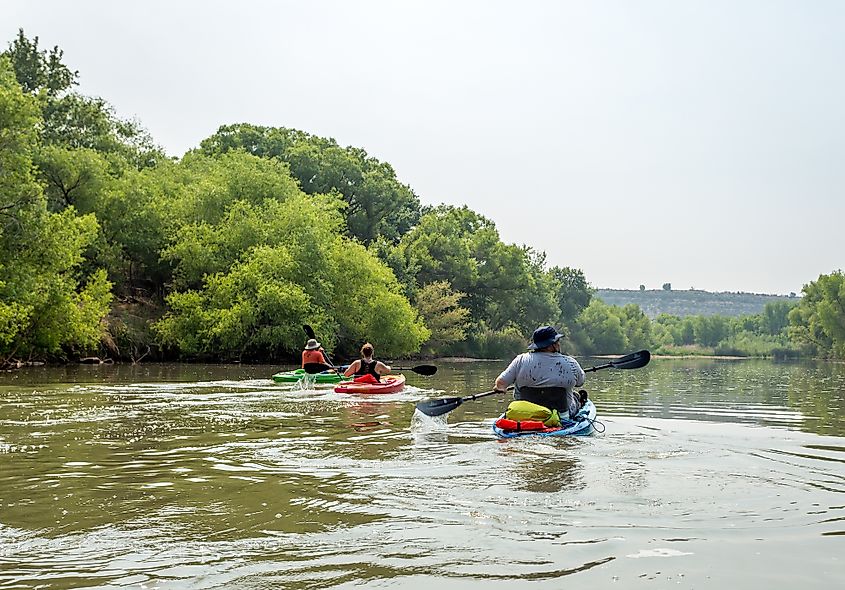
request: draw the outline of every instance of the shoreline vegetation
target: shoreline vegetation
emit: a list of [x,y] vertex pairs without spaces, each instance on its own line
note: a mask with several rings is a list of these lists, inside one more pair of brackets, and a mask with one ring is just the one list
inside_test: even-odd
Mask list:
[[224,125],[181,157],[168,156],[138,122],[120,118],[108,101],[76,92],[79,73],[65,66],[61,49],[43,50],[21,30],[0,55],[0,314],[0,368],[31,362],[74,363],[84,358],[133,363],[157,361],[296,363],[304,343],[303,324],[311,324],[324,347],[340,358],[355,358],[362,342],[372,341],[380,358],[510,358],[523,350],[537,325],[553,325],[567,333],[563,348],[580,357],[650,348],[655,355],[710,354],[721,357],[845,358],[845,277],[837,270],[804,286],[801,296],[767,302],[761,312],[736,316],[648,314],[638,304],[611,305],[601,300],[581,269],[547,265],[545,254],[529,246],[503,243],[494,222],[465,206],[425,205],[411,187],[401,181],[390,164],[374,158],[362,149],[294,129],[240,123]]
[[[80,365],[105,366],[120,364],[132,365],[131,361],[116,361],[109,358],[88,357],[77,361],[54,362],[46,361],[19,361],[0,368],[0,371],[9,372],[26,367],[60,367],[76,364]],[[433,363],[469,364],[474,363],[498,363],[506,365],[512,359],[508,358],[438,357],[433,358],[407,357],[406,358],[390,359],[391,363],[427,361]],[[760,360],[766,357],[732,356],[725,356],[701,354],[671,355],[662,354],[652,354],[651,359],[673,360],[694,359],[721,360]],[[299,364],[291,360],[280,362],[242,363],[260,366],[297,368]],[[221,365],[234,364],[243,364],[239,361],[235,361],[208,363],[201,361],[154,361],[166,364],[217,364]],[[623,357],[623,354],[594,354],[589,357],[599,359],[614,359]],[[829,362],[845,362],[832,359],[819,359]]]

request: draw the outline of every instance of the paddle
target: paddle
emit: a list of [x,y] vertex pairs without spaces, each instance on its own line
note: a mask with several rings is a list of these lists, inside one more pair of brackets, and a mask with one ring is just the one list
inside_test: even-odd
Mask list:
[[[503,393],[502,391],[494,390],[489,391],[464,397],[444,398],[433,400],[427,400],[417,403],[416,408],[423,413],[429,416],[438,416],[449,412],[455,409],[463,403],[467,401],[471,401],[498,393]],[[514,389],[511,385],[508,390]]]
[[633,369],[640,368],[648,364],[650,360],[650,352],[647,350],[642,350],[616,359],[608,363],[585,369],[585,372],[592,372],[607,368],[628,369]]
[[[405,368],[401,367],[391,367],[393,370],[412,371],[422,375],[430,376],[436,373],[437,367],[430,365],[417,365],[419,366]],[[321,373],[328,370],[339,370],[335,367],[320,363],[307,363],[302,367],[307,373],[312,374]]]
[[[473,401],[480,398],[503,392],[495,390],[489,391],[464,397],[443,398],[434,400],[425,400],[417,404],[416,407],[420,412],[429,416],[437,416],[448,413],[467,401]],[[650,352],[646,350],[642,350],[625,356],[605,364],[585,369],[585,372],[592,372],[607,368],[630,369],[640,368],[648,364],[650,357]]]
[[396,367],[391,365],[391,369],[395,371],[410,371],[426,376],[434,375],[437,371],[437,367],[432,365],[419,365],[412,367]]
[[[335,367],[327,352],[323,351],[325,356],[328,361],[329,365],[324,365],[320,363],[306,363],[303,368],[310,374],[320,373],[326,370],[334,370],[339,372],[348,368],[348,365],[340,367]],[[437,367],[430,365],[420,365],[408,368],[404,367],[390,367],[394,370],[401,371],[412,371],[427,376],[433,375],[437,372]],[[308,338],[316,340],[316,336],[312,327],[304,323],[303,328]],[[318,369],[317,367],[323,367]]]

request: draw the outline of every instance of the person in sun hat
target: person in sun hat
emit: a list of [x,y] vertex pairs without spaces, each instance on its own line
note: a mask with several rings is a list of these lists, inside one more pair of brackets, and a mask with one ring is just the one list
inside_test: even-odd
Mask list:
[[302,353],[302,367],[304,368],[307,363],[316,363],[325,364],[331,366],[331,365],[321,345],[317,340],[312,338],[308,340]]
[[540,326],[533,332],[532,340],[528,347],[529,352],[523,353],[514,358],[508,367],[496,378],[494,387],[496,391],[505,392],[510,385],[514,385],[514,399],[529,401],[553,410],[557,410],[561,418],[574,416],[584,403],[575,394],[575,388],[583,385],[585,381],[585,372],[573,357],[561,353],[560,339],[564,336],[551,326]]

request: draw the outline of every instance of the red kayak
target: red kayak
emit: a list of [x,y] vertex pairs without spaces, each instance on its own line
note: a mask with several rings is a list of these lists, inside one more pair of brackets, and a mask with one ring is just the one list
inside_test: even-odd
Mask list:
[[382,394],[399,392],[404,388],[405,382],[405,377],[402,373],[395,375],[389,375],[381,377],[381,381],[375,383],[364,381],[346,381],[338,383],[333,390],[338,393],[359,394]]

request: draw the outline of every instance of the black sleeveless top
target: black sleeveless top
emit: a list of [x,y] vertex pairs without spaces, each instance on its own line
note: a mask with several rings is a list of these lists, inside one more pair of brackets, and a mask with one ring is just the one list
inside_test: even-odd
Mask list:
[[378,380],[380,380],[380,376],[376,370],[377,361],[374,359],[368,363],[364,358],[360,359],[360,364],[359,369],[355,372],[354,376],[361,376],[369,374],[373,376]]

